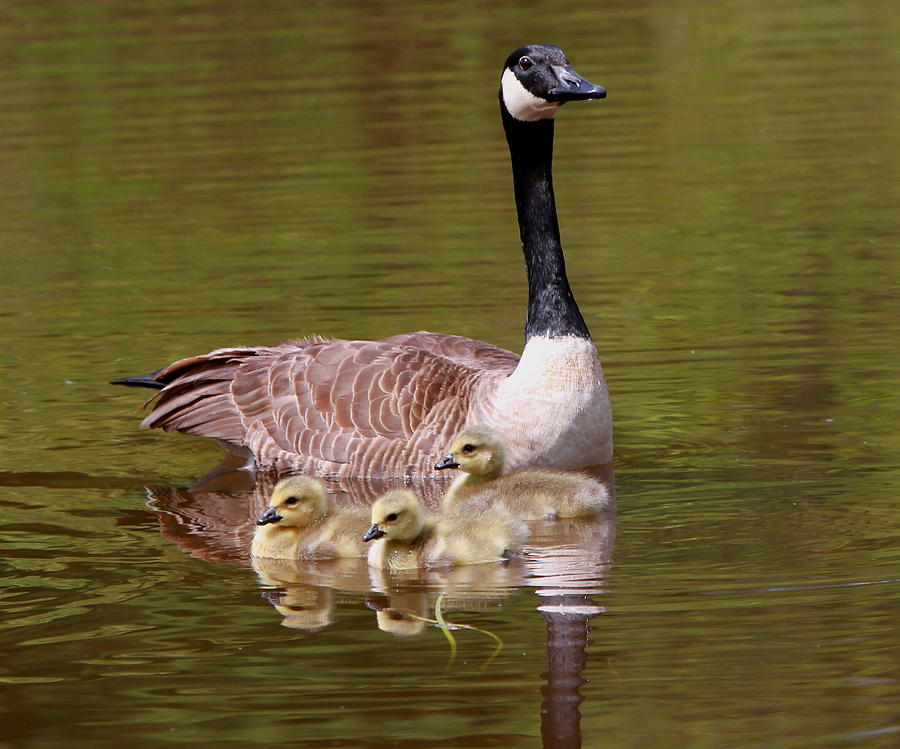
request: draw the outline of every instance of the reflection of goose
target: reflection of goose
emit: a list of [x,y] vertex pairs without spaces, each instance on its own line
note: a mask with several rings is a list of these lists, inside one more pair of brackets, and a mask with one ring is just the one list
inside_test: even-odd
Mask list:
[[432,474],[433,447],[445,443],[467,422],[487,423],[501,430],[509,441],[508,460],[512,467],[531,464],[562,468],[580,468],[609,464],[612,459],[611,418],[608,395],[597,353],[568,283],[560,239],[551,174],[554,116],[564,102],[605,97],[605,90],[580,78],[558,47],[533,44],[513,51],[503,67],[500,90],[501,114],[511,156],[516,204],[529,288],[524,350],[521,357],[477,340],[421,331],[370,342],[311,337],[270,346],[225,348],[181,360],[149,374],[118,379],[117,383],[159,389],[143,426],[210,437],[253,455],[260,467],[303,471],[307,473],[373,477]]
[[464,429],[454,440],[447,455],[435,465],[436,469],[458,468],[463,472],[448,489],[443,501],[445,508],[458,511],[472,506],[467,499],[491,507],[504,508],[518,518],[529,520],[548,518],[588,516],[612,506],[612,499],[603,484],[582,474],[534,469],[526,469],[503,475],[505,467],[505,451],[502,436],[494,430],[481,427]]
[[304,476],[291,476],[279,482],[273,490],[268,509],[259,518],[251,549],[252,556],[288,559],[306,558],[365,557],[366,551],[359,540],[368,525],[368,513],[360,508],[328,506],[324,485],[319,480]]
[[409,490],[392,490],[373,503],[371,514],[372,525],[362,538],[366,541],[376,541],[368,555],[369,565],[381,569],[400,570],[431,566],[449,566],[497,562],[508,558],[527,535],[527,528],[503,514],[487,512],[475,513],[470,517],[454,516],[426,517],[417,496]]

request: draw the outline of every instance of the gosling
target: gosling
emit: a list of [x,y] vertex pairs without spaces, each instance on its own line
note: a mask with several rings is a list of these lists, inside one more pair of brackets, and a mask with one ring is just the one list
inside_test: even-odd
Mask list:
[[583,474],[535,469],[525,469],[502,475],[505,465],[505,450],[502,437],[495,431],[482,427],[466,428],[455,438],[448,454],[435,465],[436,470],[457,468],[464,472],[450,486],[441,502],[446,512],[459,513],[464,503],[467,511],[473,506],[497,507],[507,510],[515,517],[524,520],[536,520],[591,516],[599,511],[612,508],[612,498],[603,484]]
[[510,559],[528,533],[527,526],[505,514],[486,511],[474,512],[470,518],[460,515],[426,516],[416,495],[410,490],[392,490],[377,500],[371,507],[371,526],[362,537],[363,542],[375,541],[368,553],[368,566],[380,569],[394,571],[431,567],[492,563]]
[[365,557],[367,549],[358,541],[368,525],[368,511],[362,508],[329,507],[323,483],[317,479],[304,476],[291,476],[280,481],[273,490],[268,509],[259,517],[250,552],[253,557],[287,559],[323,559],[341,557]]

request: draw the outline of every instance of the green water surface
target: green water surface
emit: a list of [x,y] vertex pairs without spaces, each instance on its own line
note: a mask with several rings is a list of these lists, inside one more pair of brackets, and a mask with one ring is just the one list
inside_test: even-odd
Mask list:
[[[53,0],[40,3],[0,1],[0,375],[0,746],[679,747],[896,746],[900,739],[900,405],[900,5],[883,0],[805,3],[776,0],[444,4]],[[527,41],[562,45],[580,74],[609,88],[608,100],[564,107],[557,119],[555,181],[570,280],[604,362],[616,421],[617,519],[538,530],[528,562],[497,569],[386,579],[355,566],[254,570],[245,557],[254,509],[264,494],[221,485],[189,486],[216,465],[222,451],[205,440],[138,430],[141,392],[108,387],[106,381],[225,345],[270,343],[311,333],[370,339],[418,328],[463,334],[520,351],[526,292],[506,152],[495,99],[501,62]],[[442,592],[446,619],[491,632],[458,630],[456,655],[430,619]]]

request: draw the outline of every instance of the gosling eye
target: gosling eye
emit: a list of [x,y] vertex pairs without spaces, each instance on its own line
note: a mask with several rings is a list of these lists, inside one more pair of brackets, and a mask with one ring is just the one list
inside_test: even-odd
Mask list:
[[476,449],[474,445],[470,444],[465,444],[462,449],[463,453],[464,453],[468,455],[472,454],[475,450]]
[[294,496],[292,496],[287,498],[284,502],[285,505],[292,506],[298,503],[299,499]]
[[533,61],[527,56],[520,57],[519,64],[520,70],[526,71],[530,69],[533,65]]
[[397,513],[391,513],[387,515],[385,519],[388,521],[394,521],[398,518]]

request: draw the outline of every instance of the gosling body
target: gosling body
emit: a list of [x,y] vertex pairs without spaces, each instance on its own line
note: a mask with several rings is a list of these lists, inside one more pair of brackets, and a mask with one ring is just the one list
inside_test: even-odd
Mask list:
[[367,557],[368,564],[375,568],[396,571],[432,567],[494,563],[510,559],[528,533],[526,526],[501,512],[480,511],[467,518],[456,514],[427,516],[415,494],[408,490],[393,490],[380,498],[372,505],[371,518],[372,524],[363,537],[364,541],[373,542]]
[[503,439],[499,433],[486,427],[472,427],[461,432],[454,440],[448,454],[435,465],[436,470],[457,468],[463,472],[450,486],[443,499],[443,507],[446,512],[459,514],[464,511],[484,510],[489,507],[507,511],[517,518],[524,520],[534,520],[592,516],[601,510],[612,509],[613,502],[608,490],[603,484],[583,474],[539,469],[525,469],[505,474],[506,459]]
[[343,557],[365,557],[367,550],[359,539],[368,526],[369,513],[363,508],[337,508],[329,505],[322,481],[306,476],[292,476],[280,481],[273,490],[269,507],[257,520],[257,527],[250,551],[254,557],[288,559],[323,559]]

